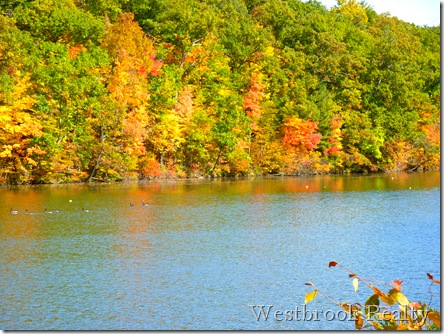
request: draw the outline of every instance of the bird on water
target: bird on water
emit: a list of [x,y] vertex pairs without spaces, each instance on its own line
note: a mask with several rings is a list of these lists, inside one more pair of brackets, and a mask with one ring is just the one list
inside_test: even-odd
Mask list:
[[12,214],[18,214],[19,213],[18,210],[13,210],[11,207],[10,212]]

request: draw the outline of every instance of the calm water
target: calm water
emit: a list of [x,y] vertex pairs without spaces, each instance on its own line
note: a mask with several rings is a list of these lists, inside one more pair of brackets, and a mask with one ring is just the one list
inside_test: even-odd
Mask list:
[[[336,260],[364,277],[372,277],[388,281],[403,279],[405,294],[411,299],[429,301],[427,271],[439,279],[440,265],[440,204],[439,173],[356,176],[330,176],[233,180],[160,182],[118,185],[78,185],[0,188],[0,328],[10,330],[44,330],[227,329],[353,329],[353,323],[336,321],[257,321],[249,305],[273,305],[275,310],[291,310],[302,306],[305,294],[310,290],[303,282],[312,281],[336,300],[364,302],[371,292],[362,286],[355,295],[347,273],[338,268],[327,268],[328,261]],[[319,295],[306,309],[338,309]],[[435,289],[434,306],[439,307],[439,289]],[[26,208],[41,213],[31,216],[24,214]],[[43,214],[45,208],[52,210],[58,209],[61,213]],[[11,207],[22,214],[10,215]],[[82,207],[90,209],[89,213],[82,212]],[[143,199],[149,206],[140,206]]]

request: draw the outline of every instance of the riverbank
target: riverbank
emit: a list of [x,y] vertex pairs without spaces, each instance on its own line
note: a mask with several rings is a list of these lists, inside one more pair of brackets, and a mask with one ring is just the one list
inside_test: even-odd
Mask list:
[[4,182],[0,183],[0,187],[10,187],[19,186],[32,187],[46,185],[93,185],[128,184],[133,184],[159,182],[190,181],[222,180],[240,180],[276,178],[280,178],[285,177],[289,178],[296,177],[331,176],[361,176],[366,175],[417,174],[441,171],[438,169],[433,169],[431,170],[417,170],[413,171],[409,170],[401,171],[385,171],[369,172],[365,171],[355,172],[344,172],[346,171],[331,173],[296,173],[292,174],[288,173],[274,174],[246,175],[222,176],[215,175],[213,176],[209,175],[201,176],[181,177],[166,175],[157,177],[132,179],[110,180],[106,180],[93,178],[89,181],[45,182],[25,182],[20,184]]

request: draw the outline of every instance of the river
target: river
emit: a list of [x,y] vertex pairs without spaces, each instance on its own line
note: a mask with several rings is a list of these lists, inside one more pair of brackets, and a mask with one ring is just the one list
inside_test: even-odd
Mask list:
[[[337,176],[281,177],[217,180],[152,181],[140,183],[77,185],[49,185],[0,188],[0,329],[9,330],[213,330],[232,329],[245,330],[354,329],[351,321],[306,320],[285,321],[280,318],[256,319],[253,305],[273,305],[272,311],[303,308],[305,294],[312,289],[303,284],[309,280],[335,300],[364,302],[371,292],[362,285],[355,294],[347,272],[337,267],[328,268],[328,263],[334,260],[360,275],[390,282],[395,279],[403,279],[404,293],[411,300],[429,301],[427,272],[440,279],[440,172]],[[337,307],[319,295],[306,308],[337,311]],[[439,286],[431,306],[439,307]],[[36,214],[27,216],[26,209]],[[10,208],[20,213],[10,214]]]

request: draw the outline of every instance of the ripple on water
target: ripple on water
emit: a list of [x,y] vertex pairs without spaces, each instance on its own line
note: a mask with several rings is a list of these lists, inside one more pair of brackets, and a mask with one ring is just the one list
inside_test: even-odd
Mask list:
[[[328,261],[336,260],[364,276],[386,280],[403,279],[406,293],[414,299],[428,299],[426,272],[431,272],[439,279],[440,265],[440,209],[439,175],[435,175],[435,183],[421,174],[408,174],[397,183],[387,176],[286,178],[197,183],[187,182],[159,186],[155,184],[128,185],[92,188],[84,187],[42,188],[34,193],[32,210],[39,211],[37,206],[60,209],[61,214],[28,216],[0,212],[0,262],[2,303],[0,307],[1,321],[3,329],[101,329],[105,330],[118,329],[246,329],[259,330],[330,329],[352,329],[354,325],[345,322],[311,321],[295,322],[257,321],[249,305],[274,305],[275,309],[293,309],[302,305],[307,288],[303,282],[313,281],[336,299],[365,298],[365,292],[362,288],[354,296],[348,275],[338,268],[327,268]],[[26,203],[29,193],[17,191],[13,194],[0,192],[0,205],[9,209],[13,201]],[[325,310],[333,306],[319,296],[309,307]],[[149,207],[129,207],[128,202],[141,203],[142,198],[148,203]],[[92,209],[86,214],[80,210],[82,206]]]

